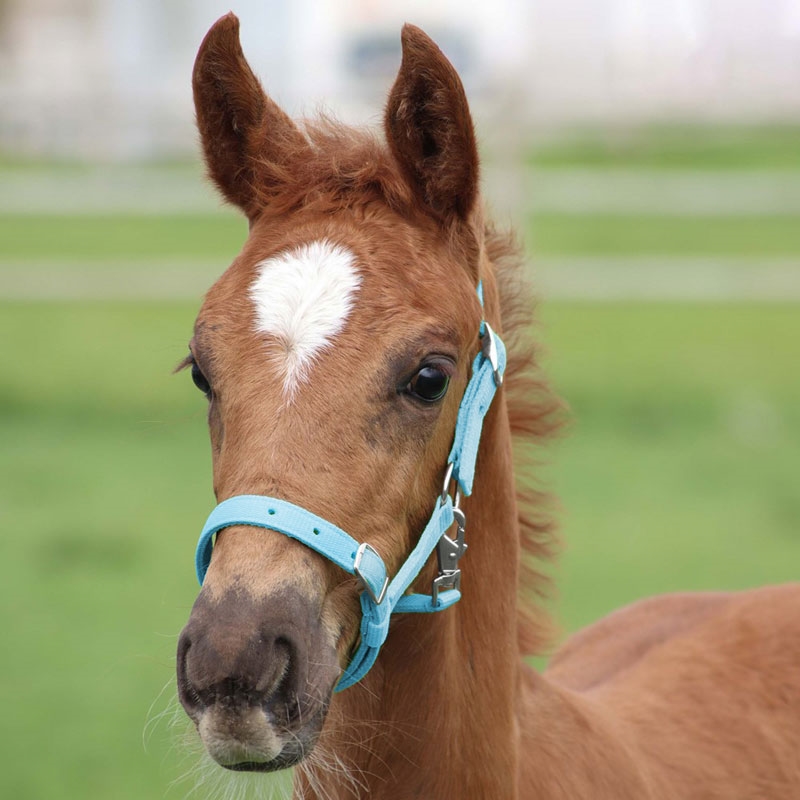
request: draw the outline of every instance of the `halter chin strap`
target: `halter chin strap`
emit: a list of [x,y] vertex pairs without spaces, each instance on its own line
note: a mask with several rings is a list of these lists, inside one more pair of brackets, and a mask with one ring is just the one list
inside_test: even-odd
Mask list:
[[[472,374],[459,407],[453,445],[448,458],[443,490],[417,543],[393,579],[389,578],[383,561],[374,548],[366,542],[360,543],[337,526],[305,509],[283,500],[259,495],[239,495],[223,501],[211,513],[201,533],[194,558],[198,580],[202,584],[210,562],[215,534],[228,526],[247,525],[278,531],[318,552],[361,581],[365,591],[360,596],[362,612],[359,646],[337,684],[335,692],[341,691],[361,680],[374,663],[388,633],[392,613],[432,613],[448,608],[460,599],[460,570],[457,565],[467,548],[464,538],[466,517],[459,506],[460,496],[471,494],[483,420],[497,389],[501,385],[506,364],[506,352],[502,341],[486,322],[482,320],[480,328],[481,349],[472,363]],[[423,568],[435,548],[440,572],[433,582],[431,595],[405,593]],[[456,522],[456,538],[448,537],[447,532]],[[479,283],[478,296],[483,306],[482,287]]]

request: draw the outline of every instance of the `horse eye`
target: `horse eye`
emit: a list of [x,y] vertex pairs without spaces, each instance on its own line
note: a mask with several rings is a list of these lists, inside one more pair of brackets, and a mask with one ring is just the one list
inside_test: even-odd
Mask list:
[[449,376],[440,369],[434,366],[425,366],[417,372],[406,387],[406,392],[416,398],[431,403],[440,400],[446,393],[449,383]]
[[193,361],[191,365],[191,377],[196,387],[208,397],[211,393],[211,388],[208,381],[200,369],[196,362]]

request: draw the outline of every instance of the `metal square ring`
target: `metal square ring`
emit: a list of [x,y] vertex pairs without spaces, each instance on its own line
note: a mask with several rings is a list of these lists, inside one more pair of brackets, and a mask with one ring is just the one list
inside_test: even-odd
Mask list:
[[388,576],[385,577],[380,592],[376,595],[365,575],[360,569],[361,562],[364,554],[367,550],[371,551],[382,563],[382,560],[375,548],[365,542],[359,545],[356,554],[353,566],[353,572],[359,578],[368,594],[376,605],[380,605],[384,599],[388,588],[389,582]]
[[491,366],[496,387],[500,387],[503,382],[503,375],[499,368],[499,359],[495,333],[489,324],[484,319],[485,331],[481,338],[481,349],[485,358],[489,360]]

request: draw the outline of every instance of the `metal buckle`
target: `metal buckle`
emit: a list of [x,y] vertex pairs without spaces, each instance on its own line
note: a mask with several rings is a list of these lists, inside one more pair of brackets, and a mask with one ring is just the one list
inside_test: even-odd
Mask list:
[[379,560],[383,561],[376,550],[366,542],[359,545],[356,554],[353,566],[353,572],[359,579],[370,597],[376,605],[380,605],[385,597],[389,582],[388,576],[385,577],[383,585],[377,596],[362,572],[361,573],[360,567],[364,552],[367,550],[371,551]]
[[496,335],[488,322],[484,321],[485,330],[481,337],[481,350],[485,358],[488,359],[493,370],[495,384],[499,388],[503,382],[503,376],[499,370],[499,360],[497,346],[495,340]]
[[445,532],[440,539],[436,547],[439,575],[433,580],[431,593],[433,606],[437,606],[439,591],[443,589],[460,589],[461,571],[457,566],[466,551],[468,546],[465,541],[465,533],[466,519],[463,511],[459,507],[454,507],[453,512],[455,522],[457,526],[456,539],[451,539]]

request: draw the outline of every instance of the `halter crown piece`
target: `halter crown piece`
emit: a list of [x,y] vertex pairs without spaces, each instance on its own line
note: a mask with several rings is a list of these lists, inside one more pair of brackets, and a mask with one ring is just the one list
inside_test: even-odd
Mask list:
[[[472,364],[472,374],[459,407],[453,445],[447,462],[443,491],[417,543],[393,579],[389,578],[383,560],[371,545],[359,542],[337,526],[301,507],[280,499],[257,495],[238,495],[223,501],[211,513],[201,533],[196,550],[195,563],[198,580],[202,584],[210,562],[215,533],[229,526],[248,525],[277,531],[303,543],[360,580],[364,588],[360,598],[362,613],[359,645],[338,682],[335,691],[341,691],[360,681],[373,665],[388,633],[392,613],[429,613],[443,611],[461,598],[459,561],[467,547],[464,538],[466,519],[459,505],[461,495],[468,496],[472,492],[474,473],[483,421],[497,389],[501,385],[506,364],[506,352],[502,340],[483,319],[479,330],[481,347]],[[431,595],[405,593],[422,569],[435,548],[440,572],[432,584]],[[476,291],[483,307],[483,291],[480,283]],[[456,523],[455,539],[446,533]]]

